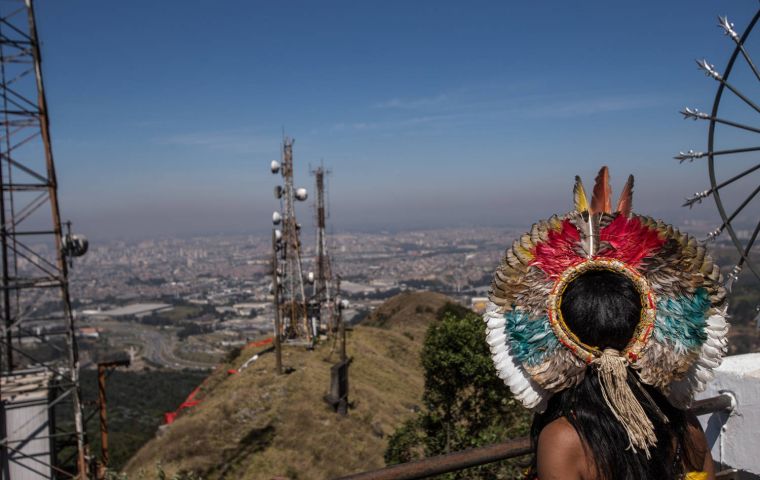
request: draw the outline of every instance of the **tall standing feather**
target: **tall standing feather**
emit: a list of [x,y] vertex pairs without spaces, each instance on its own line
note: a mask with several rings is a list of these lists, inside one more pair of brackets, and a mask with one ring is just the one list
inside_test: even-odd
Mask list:
[[627,217],[630,216],[632,209],[632,197],[633,191],[634,179],[633,175],[629,175],[628,179],[620,195],[616,209],[620,214]]
[[585,190],[582,183],[580,176],[575,176],[575,183],[573,191],[574,195],[574,203],[576,211],[581,213],[588,210],[588,203]]
[[611,188],[609,182],[609,174],[607,166],[603,166],[600,170],[595,180],[595,184],[592,197],[590,212],[594,214],[597,213],[612,213],[611,208]]

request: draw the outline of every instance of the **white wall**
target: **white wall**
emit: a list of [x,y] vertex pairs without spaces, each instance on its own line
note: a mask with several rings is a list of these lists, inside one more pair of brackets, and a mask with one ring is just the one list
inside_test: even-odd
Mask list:
[[731,413],[721,412],[703,415],[699,418],[705,431],[715,461],[727,466],[755,474],[760,474],[760,353],[725,357],[721,366],[717,369],[715,378],[698,398],[706,398],[718,395],[724,391],[732,393],[736,399],[736,409]]

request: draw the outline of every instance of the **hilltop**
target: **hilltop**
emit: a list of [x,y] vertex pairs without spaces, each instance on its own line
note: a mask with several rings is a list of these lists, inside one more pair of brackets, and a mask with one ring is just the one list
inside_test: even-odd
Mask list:
[[419,357],[425,330],[441,307],[452,300],[442,295],[426,292],[398,294],[378,308],[365,322],[348,333],[348,355],[354,358],[350,368],[350,400],[353,406],[345,418],[332,412],[322,399],[329,386],[330,366],[338,360],[337,346],[323,341],[313,352],[297,347],[285,347],[283,354],[283,364],[295,369],[291,374],[279,376],[274,373],[275,359],[272,353],[264,354],[248,368],[236,374],[229,374],[228,369],[237,369],[262,347],[246,349],[233,361],[218,368],[206,380],[201,389],[201,403],[189,410],[140,449],[124,469],[134,479],[141,470],[150,478],[159,462],[167,474],[193,471],[207,480],[225,478],[270,479],[277,476],[293,479],[322,479],[384,466],[383,456],[389,435],[418,410],[424,382]]

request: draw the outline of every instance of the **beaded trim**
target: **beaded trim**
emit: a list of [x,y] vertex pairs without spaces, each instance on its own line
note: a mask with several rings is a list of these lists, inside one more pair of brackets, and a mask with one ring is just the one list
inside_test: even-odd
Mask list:
[[607,258],[593,258],[579,263],[565,270],[556,280],[547,300],[547,308],[550,324],[558,340],[575,355],[588,365],[603,354],[598,347],[585,344],[569,328],[562,317],[561,308],[562,297],[567,286],[580,275],[591,270],[607,270],[619,273],[631,280],[640,295],[642,307],[640,319],[635,329],[634,334],[626,347],[621,353],[630,363],[634,363],[639,357],[641,351],[646,344],[654,327],[656,315],[656,301],[649,285],[645,278],[634,269],[619,260]]

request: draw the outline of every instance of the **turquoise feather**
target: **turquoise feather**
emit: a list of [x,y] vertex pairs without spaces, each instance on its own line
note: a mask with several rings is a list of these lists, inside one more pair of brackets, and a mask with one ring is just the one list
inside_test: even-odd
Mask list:
[[707,339],[706,324],[707,311],[712,306],[706,288],[698,288],[693,295],[682,295],[672,299],[666,298],[657,301],[657,313],[654,334],[656,340],[661,343],[672,345],[680,355],[688,351],[698,350]]
[[531,316],[524,310],[515,309],[505,313],[505,329],[510,350],[516,359],[521,363],[528,366],[535,366],[544,362],[560,345],[546,316],[537,318]]

